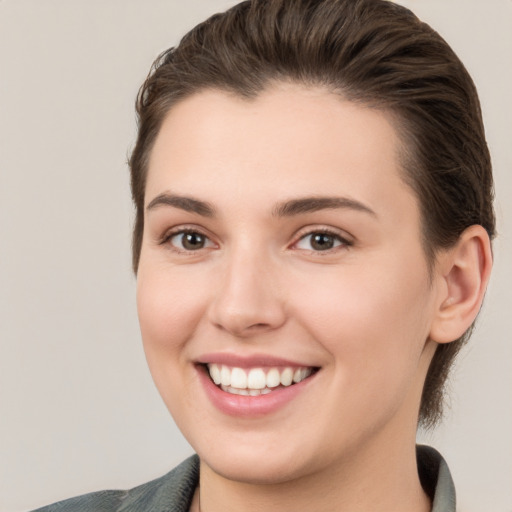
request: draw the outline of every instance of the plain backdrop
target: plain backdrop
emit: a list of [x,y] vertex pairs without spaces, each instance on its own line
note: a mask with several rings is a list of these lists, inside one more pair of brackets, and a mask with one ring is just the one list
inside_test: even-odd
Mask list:
[[[130,271],[130,230],[133,216],[129,193],[126,157],[133,144],[135,132],[134,97],[157,53],[177,43],[183,33],[208,15],[233,5],[234,0],[0,0],[0,511],[19,512],[74,495],[104,488],[127,488],[164,474],[192,451],[174,425],[151,380],[142,351],[135,309],[135,280]],[[495,270],[475,335],[461,357],[452,378],[450,407],[443,425],[434,433],[419,435],[422,440],[437,447],[447,459],[456,482],[461,511],[512,512],[512,177],[511,124],[512,0],[402,0],[408,6],[444,36],[466,64],[479,89],[495,171],[499,236],[495,244]]]

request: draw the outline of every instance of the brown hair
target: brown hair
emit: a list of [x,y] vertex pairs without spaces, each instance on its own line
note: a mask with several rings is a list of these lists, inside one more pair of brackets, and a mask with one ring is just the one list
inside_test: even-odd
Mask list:
[[[476,89],[466,69],[445,41],[433,30],[405,8],[384,0],[252,0],[238,4],[224,13],[216,14],[187,33],[176,48],[169,49],[157,58],[137,97],[138,138],[130,160],[132,194],[136,209],[133,237],[133,269],[137,271],[144,225],[144,195],[149,156],[163,120],[173,104],[208,87],[223,90],[251,99],[275,81],[291,81],[302,84],[323,86],[344,98],[390,112],[403,142],[401,154],[404,179],[414,190],[420,203],[424,245],[428,263],[433,264],[437,250],[454,244],[464,229],[474,224],[481,224],[493,238],[495,230],[492,173]],[[434,426],[441,417],[444,385],[454,358],[469,335],[469,332],[454,342],[438,346],[427,375],[420,408],[420,422],[425,426]]]

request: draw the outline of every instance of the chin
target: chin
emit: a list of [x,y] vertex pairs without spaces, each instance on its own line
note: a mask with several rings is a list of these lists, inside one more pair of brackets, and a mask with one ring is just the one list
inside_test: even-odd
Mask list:
[[286,483],[309,475],[320,470],[318,463],[326,465],[329,454],[321,454],[312,446],[305,446],[304,440],[298,444],[292,442],[287,445],[285,437],[271,442],[252,437],[252,442],[248,439],[243,443],[227,443],[217,442],[214,447],[211,443],[197,447],[197,452],[202,463],[218,475],[229,480],[251,484],[261,484],[265,485]]
[[205,458],[200,457],[201,463],[205,464],[218,475],[230,480],[255,485],[268,485],[285,483],[306,476],[308,473],[302,465],[298,464],[296,460],[291,462],[282,460],[265,460],[257,456],[251,458],[241,457],[235,454],[232,458],[224,456],[215,458],[211,457]]

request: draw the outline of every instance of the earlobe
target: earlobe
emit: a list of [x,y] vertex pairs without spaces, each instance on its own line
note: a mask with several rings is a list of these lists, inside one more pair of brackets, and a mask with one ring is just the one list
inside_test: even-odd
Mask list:
[[455,246],[445,251],[438,262],[437,277],[440,281],[438,301],[435,312],[435,317],[431,326],[430,339],[439,343],[448,343],[457,339],[471,326],[479,311],[483,301],[492,266],[492,255],[489,237],[485,229],[479,225],[473,225],[466,229],[461,235]]

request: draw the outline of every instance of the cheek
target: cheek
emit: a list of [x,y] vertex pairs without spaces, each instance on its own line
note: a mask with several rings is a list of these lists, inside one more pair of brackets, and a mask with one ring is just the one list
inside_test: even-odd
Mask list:
[[186,410],[196,410],[194,398],[189,392],[196,385],[197,375],[191,369],[189,352],[190,340],[193,339],[204,314],[204,292],[199,285],[179,272],[173,272],[168,269],[156,271],[156,267],[146,268],[140,266],[137,283],[137,307],[144,349],[148,365],[155,384],[164,402],[180,428],[184,427],[180,420],[187,417]]
[[409,265],[405,261],[394,265],[384,264],[385,272],[378,271],[378,266],[366,265],[361,271],[352,266],[336,275],[317,276],[313,284],[301,283],[308,288],[294,295],[300,298],[296,305],[303,313],[294,315],[302,320],[304,326],[331,356],[337,371],[338,378],[342,380],[339,385],[351,388],[355,385],[372,388],[394,388],[414,376],[429,330],[430,295],[427,275],[420,266]]
[[193,335],[205,310],[204,299],[205,294],[199,283],[183,272],[160,271],[141,267],[139,272],[137,284],[137,307],[143,342],[148,360],[153,372],[154,358],[161,362],[169,360],[170,353],[175,356],[169,363],[179,362],[178,360],[186,357],[184,350],[187,342]]

